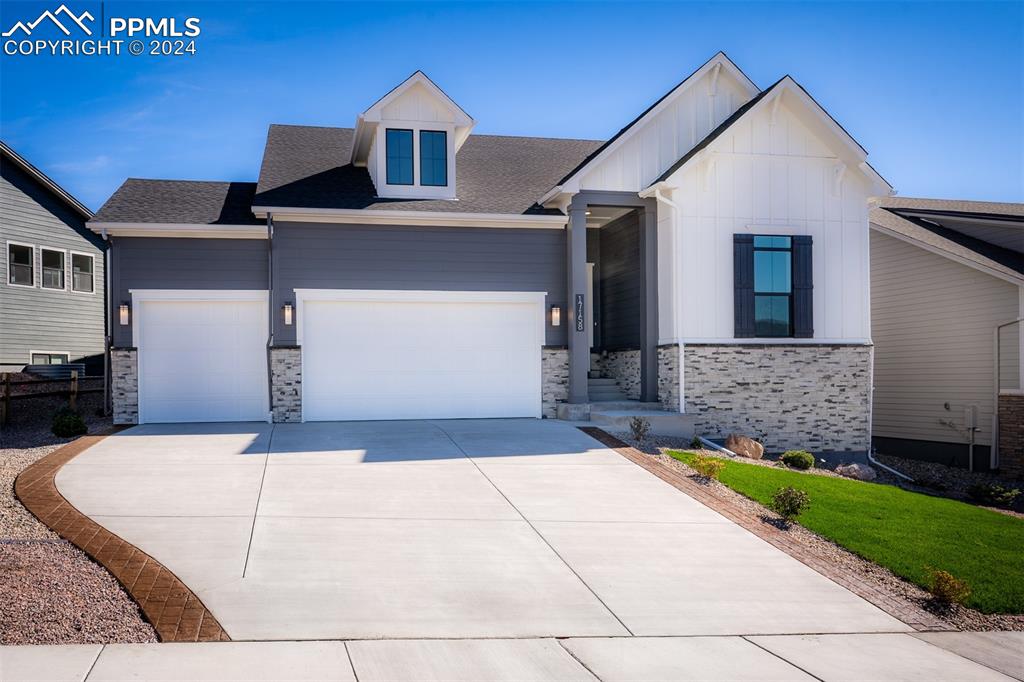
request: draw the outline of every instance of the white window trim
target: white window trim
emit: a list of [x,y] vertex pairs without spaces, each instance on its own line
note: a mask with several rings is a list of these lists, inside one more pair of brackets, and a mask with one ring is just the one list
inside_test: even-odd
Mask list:
[[[68,264],[69,279],[68,286],[69,290],[73,293],[83,295],[95,295],[97,290],[96,281],[96,263],[97,259],[95,255],[90,253],[75,251],[69,251]],[[92,291],[81,291],[74,289],[73,276],[74,278],[73,258],[75,255],[87,257],[92,260],[91,279],[92,277]]]
[[[69,252],[65,249],[53,248],[39,245],[39,288],[46,291],[65,292],[69,290]],[[63,281],[64,286],[61,288],[48,287],[44,285],[43,268],[43,252],[46,251],[60,253],[62,257]]]
[[[5,254],[6,262],[5,272],[6,270],[6,279],[4,283],[8,286],[22,288],[28,288],[32,289],[37,288],[37,272],[38,268],[37,263],[37,248],[35,244],[21,242],[10,240],[6,242]],[[10,263],[10,246],[14,245],[31,248],[32,254],[32,274],[33,282],[31,285],[17,284],[11,282]]]
[[367,302],[482,303],[508,303],[535,304],[538,310],[538,344],[543,345],[545,340],[546,326],[545,303],[547,291],[451,291],[429,290],[367,290],[345,289],[295,289],[296,321],[296,345],[303,346],[304,306],[306,302]]
[[[456,153],[454,140],[456,124],[451,122],[437,121],[417,121],[390,119],[379,122],[374,148],[371,152],[377,154],[377,174],[376,183],[377,195],[382,198],[439,199],[456,201]],[[388,129],[397,130],[411,130],[413,138],[413,185],[394,185],[387,182],[386,134]],[[420,131],[445,132],[446,140],[447,184],[442,186],[422,185],[420,175]]]
[[29,356],[28,363],[29,365],[33,364],[32,359],[33,355],[37,354],[58,355],[64,355],[67,359],[65,364],[70,364],[70,356],[71,354],[67,351],[41,350],[29,350]]

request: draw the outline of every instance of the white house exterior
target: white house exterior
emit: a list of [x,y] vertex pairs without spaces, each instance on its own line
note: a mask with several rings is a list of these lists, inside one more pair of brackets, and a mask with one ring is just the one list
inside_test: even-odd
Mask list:
[[[266,313],[267,324],[222,329],[214,345],[227,350],[232,336],[264,337],[268,355],[219,375],[253,377],[218,393],[219,408],[205,411],[236,419],[267,413],[275,420],[504,416],[586,417],[602,398],[620,398],[686,415],[692,431],[711,438],[735,431],[762,436],[770,450],[801,446],[820,451],[865,451],[869,445],[871,375],[868,198],[892,190],[866,162],[866,152],[789,76],[762,91],[720,52],[607,142],[478,135],[473,117],[419,72],[358,116],[354,129],[271,126],[258,183],[198,183],[129,180],[89,224],[112,241],[112,310],[115,320],[115,380],[125,422],[192,419],[203,404],[178,381],[157,398],[146,393],[146,374],[203,381],[222,356],[203,347],[161,356],[160,345],[179,329],[169,302],[186,302],[180,313],[191,320],[215,319],[216,303],[248,301]],[[269,366],[269,380],[257,387],[260,364]],[[189,275],[172,268],[187,252]]]

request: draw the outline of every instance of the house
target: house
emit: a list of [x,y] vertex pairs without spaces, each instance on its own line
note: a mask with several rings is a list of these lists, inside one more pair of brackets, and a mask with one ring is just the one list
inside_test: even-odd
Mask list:
[[88,375],[102,375],[105,347],[104,262],[105,246],[101,238],[84,225],[93,216],[91,211],[5,143],[0,142],[0,240],[5,251],[0,282],[0,371],[18,372],[30,365],[85,363]]
[[112,244],[113,395],[117,420],[124,423],[205,420],[294,421],[480,417],[586,417],[598,398],[622,398],[687,416],[691,428],[710,437],[736,430],[763,435],[770,450],[798,446],[824,451],[866,451],[869,444],[871,349],[867,198],[892,191],[866,161],[866,151],[788,75],[762,91],[726,56],[719,52],[606,142],[475,134],[476,119],[419,71],[356,116],[354,128],[271,125],[256,184],[128,179],[88,224]]
[[1023,336],[1019,319],[1024,317],[1024,204],[886,197],[870,208],[872,324],[875,352],[873,442],[879,452],[951,465],[1024,473],[1024,368],[1021,364]]

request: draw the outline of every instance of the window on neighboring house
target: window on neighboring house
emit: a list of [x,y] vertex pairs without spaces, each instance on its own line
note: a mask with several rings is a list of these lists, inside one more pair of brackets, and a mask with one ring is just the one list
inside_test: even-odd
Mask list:
[[68,355],[59,353],[41,353],[33,352],[31,355],[31,364],[36,365],[43,365],[64,364],[68,364]]
[[43,288],[65,290],[65,255],[63,251],[41,248],[41,268],[42,276],[41,285]]
[[420,134],[420,184],[426,186],[447,186],[447,151],[446,132],[422,130]]
[[413,131],[404,129],[386,129],[386,169],[387,183],[394,185],[410,185],[414,184],[413,147]]
[[94,293],[94,257],[90,255],[73,253],[71,258],[72,262],[72,288],[74,292]]
[[794,335],[793,326],[793,262],[792,241],[790,237],[780,236],[754,236],[753,241],[754,269],[754,317],[755,335],[762,338],[775,337],[790,337]]
[[34,286],[34,250],[31,246],[16,244],[8,244],[8,276],[9,284],[25,286]]

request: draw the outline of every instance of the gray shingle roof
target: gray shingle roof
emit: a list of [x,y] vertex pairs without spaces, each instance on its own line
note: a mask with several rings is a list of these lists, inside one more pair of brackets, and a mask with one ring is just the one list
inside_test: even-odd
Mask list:
[[262,224],[252,215],[251,206],[257,183],[249,182],[230,182],[138,179],[130,178],[109,198],[91,220],[98,223],[147,223],[229,225]]
[[600,141],[483,135],[471,134],[457,155],[456,190],[457,201],[443,200],[378,199],[367,169],[349,165],[354,129],[280,125],[272,125],[269,130],[254,205],[285,207],[521,214],[558,212],[539,207],[535,202],[564,174],[601,145]]
[[942,209],[1016,216],[1024,215],[1024,206],[1017,204],[998,204],[987,202],[950,201],[896,197],[885,197],[875,201],[869,213],[871,223],[877,227],[939,251],[1024,282],[1024,260],[1020,254],[941,226],[911,220],[892,211],[903,209]]

